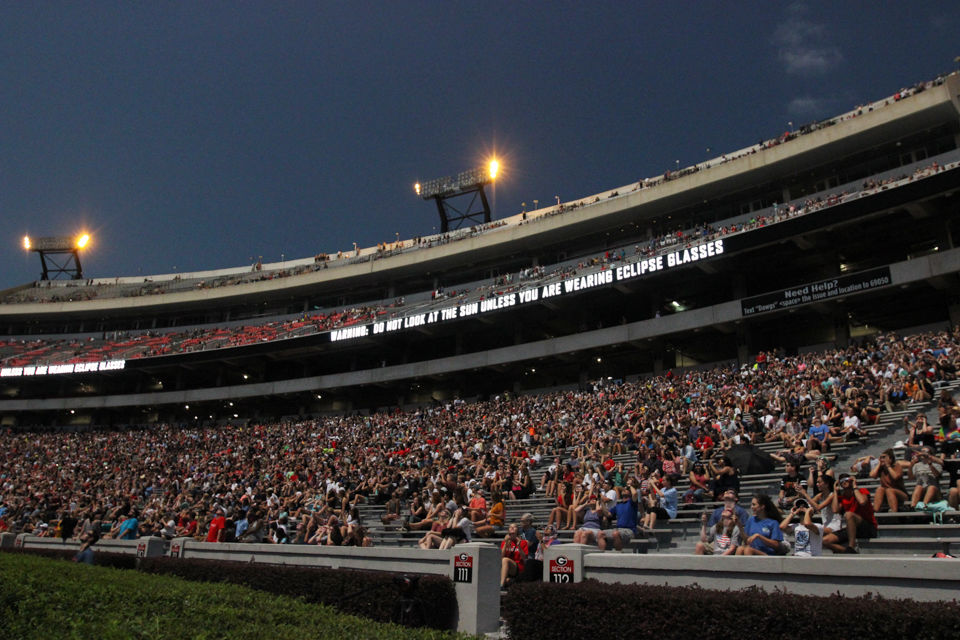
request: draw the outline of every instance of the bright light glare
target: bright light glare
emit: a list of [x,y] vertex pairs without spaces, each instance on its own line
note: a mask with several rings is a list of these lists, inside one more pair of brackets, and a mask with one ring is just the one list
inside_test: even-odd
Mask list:
[[499,169],[499,163],[496,159],[492,159],[489,164],[489,175],[491,179],[496,179]]
[[90,236],[84,233],[76,239],[76,246],[78,249],[82,249],[86,247],[90,240]]
[[25,250],[29,250],[31,247],[31,241],[29,236],[24,236],[23,239],[23,246]]
[[421,184],[417,181],[414,185],[414,189],[418,197],[421,193]]

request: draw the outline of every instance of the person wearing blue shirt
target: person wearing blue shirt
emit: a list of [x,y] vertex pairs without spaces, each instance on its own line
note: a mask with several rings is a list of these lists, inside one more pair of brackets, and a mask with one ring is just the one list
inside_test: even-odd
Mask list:
[[116,539],[132,540],[138,538],[138,529],[139,523],[135,512],[131,512],[129,516],[123,522],[118,525],[115,536]]
[[818,415],[814,422],[816,423],[809,427],[808,431],[807,450],[814,448],[820,449],[821,451],[825,450],[825,445],[827,442],[830,432],[830,427],[822,422],[822,416]]
[[707,524],[708,529],[712,527],[721,521],[722,512],[726,509],[732,510],[736,515],[739,522],[744,523],[749,519],[750,515],[747,511],[738,504],[738,495],[736,491],[732,489],[727,489],[723,494],[722,499],[724,504],[716,508],[711,515]]
[[676,518],[678,509],[679,497],[677,490],[673,485],[673,478],[669,475],[665,475],[662,479],[658,480],[651,478],[650,487],[653,492],[651,498],[656,501],[651,504],[650,508],[644,516],[642,525],[644,530],[650,531],[654,529],[658,519],[667,520]]
[[616,528],[606,530],[601,533],[606,537],[612,539],[614,547],[617,551],[622,550],[624,543],[629,543],[636,534],[638,522],[638,495],[636,487],[636,479],[632,478],[628,487],[617,487],[618,500],[616,504],[608,510],[611,516],[616,521]]
[[780,526],[781,514],[771,498],[765,494],[760,494],[751,500],[751,508],[753,515],[745,523],[737,522],[743,532],[746,543],[737,548],[736,555],[776,555],[780,552],[783,536]]
[[246,513],[241,513],[241,517],[236,521],[235,526],[235,532],[234,536],[235,540],[240,541],[242,537],[247,531],[249,527],[249,522]]

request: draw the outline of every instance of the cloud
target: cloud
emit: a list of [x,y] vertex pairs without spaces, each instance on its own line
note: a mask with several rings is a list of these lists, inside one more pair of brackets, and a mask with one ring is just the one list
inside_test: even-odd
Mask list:
[[948,30],[950,26],[950,19],[943,15],[932,15],[929,19],[931,29],[936,32],[943,32]]
[[802,117],[808,117],[815,116],[823,112],[826,108],[826,104],[824,100],[810,96],[799,96],[790,101],[787,107],[787,111],[791,116]]
[[778,58],[784,64],[786,72],[791,74],[810,75],[826,73],[843,61],[843,56],[838,46],[830,44],[830,35],[825,24],[814,22],[806,18],[807,8],[802,3],[789,6],[786,18],[774,33],[773,42],[778,48]]

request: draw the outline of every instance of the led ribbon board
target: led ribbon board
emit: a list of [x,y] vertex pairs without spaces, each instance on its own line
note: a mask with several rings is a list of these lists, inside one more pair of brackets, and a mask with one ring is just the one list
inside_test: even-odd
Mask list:
[[475,316],[544,299],[567,295],[614,283],[643,277],[647,275],[715,257],[724,253],[724,239],[718,239],[677,251],[620,265],[592,273],[570,277],[560,281],[488,298],[483,300],[456,305],[432,311],[374,323],[337,329],[330,332],[331,342],[337,342]]
[[121,370],[125,368],[125,360],[113,360],[107,361],[47,365],[37,365],[17,367],[0,368],[0,378],[38,376],[60,374],[96,372],[106,371]]

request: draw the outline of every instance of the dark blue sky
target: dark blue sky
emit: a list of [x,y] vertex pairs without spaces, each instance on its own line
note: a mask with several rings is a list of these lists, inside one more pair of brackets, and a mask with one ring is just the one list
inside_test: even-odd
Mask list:
[[102,3],[5,3],[0,9],[0,238],[0,288],[36,279],[40,261],[19,248],[22,235],[60,235],[87,228],[96,238],[83,263],[87,277],[144,274],[238,266],[261,254],[266,262],[315,254],[432,232],[438,221],[434,206],[415,198],[411,183],[472,168],[496,151],[504,170],[494,194],[494,217],[516,214],[522,201],[578,198],[732,150],[781,133],[787,124],[822,119],[956,67],[960,13],[952,3],[759,3],[500,2],[350,2],[310,3]]

